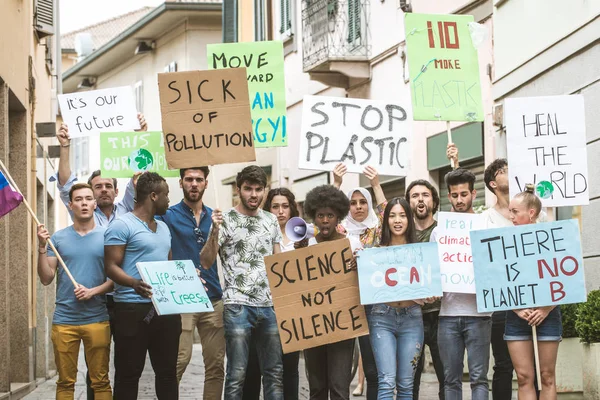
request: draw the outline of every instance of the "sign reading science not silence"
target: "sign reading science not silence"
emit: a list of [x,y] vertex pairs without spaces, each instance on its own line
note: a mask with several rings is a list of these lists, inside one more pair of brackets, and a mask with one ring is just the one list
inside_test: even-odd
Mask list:
[[184,168],[200,164],[209,165],[254,161],[256,159],[249,102],[248,87],[245,68],[219,70],[164,73],[158,75],[165,153],[169,169]]
[[296,250],[265,257],[265,263],[279,330],[280,337],[284,353],[288,353],[348,339],[368,334],[368,326],[364,309],[360,304],[357,270],[349,269],[349,263],[353,257],[349,239],[344,239],[319,244]]

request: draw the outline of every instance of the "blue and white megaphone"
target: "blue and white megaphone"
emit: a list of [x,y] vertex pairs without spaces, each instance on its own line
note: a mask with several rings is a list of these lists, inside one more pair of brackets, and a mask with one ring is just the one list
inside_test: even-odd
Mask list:
[[296,242],[306,239],[314,237],[318,233],[318,229],[312,224],[307,224],[302,218],[298,217],[292,217],[286,224],[285,228],[285,232],[287,236],[291,241]]

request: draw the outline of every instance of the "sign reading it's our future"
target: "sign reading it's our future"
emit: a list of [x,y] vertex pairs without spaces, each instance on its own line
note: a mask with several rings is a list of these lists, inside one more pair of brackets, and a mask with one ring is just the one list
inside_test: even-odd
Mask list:
[[162,177],[180,177],[179,170],[169,170],[167,164],[164,149],[162,132],[102,132],[100,135],[100,153],[101,173],[103,177],[114,178],[127,178],[138,172],[150,171],[159,173]]
[[381,175],[405,176],[408,172],[410,159],[412,119],[410,104],[408,98],[400,104],[396,103],[361,99],[318,96],[304,96],[299,154],[299,168],[304,169],[331,171],[337,163],[344,162],[349,172],[361,173],[367,165],[374,166]]
[[353,256],[349,240],[345,239],[310,246],[306,248],[265,257],[265,263],[272,295],[282,345],[284,354],[369,334],[364,308],[360,303],[357,273],[356,269],[350,269],[350,262]]
[[246,67],[251,108],[255,148],[287,146],[288,142],[287,134],[286,107],[283,43],[279,41],[262,41],[258,42],[213,44],[207,45],[208,68],[213,69]]
[[437,243],[426,242],[397,246],[371,248],[361,251],[358,260],[358,269],[360,288],[361,304],[370,304],[419,299],[435,296],[442,296],[442,291],[439,260]]
[[480,81],[478,54],[473,42],[468,25],[474,21],[474,17],[470,15],[406,13],[405,18],[405,30],[414,120],[465,121],[484,121]]
[[144,262],[137,263],[136,266],[144,282],[152,286],[152,295],[151,299],[158,315],[189,313],[208,312],[214,311],[210,300],[191,260],[178,260],[174,261]]
[[200,165],[213,165],[252,161],[256,160],[252,127],[246,72],[245,68],[165,73],[158,74],[158,78],[165,152],[169,169],[185,168]]
[[484,312],[519,309],[582,302],[586,301],[585,275],[581,248],[579,226],[577,220],[563,220],[553,222],[474,231],[471,232],[478,312]]
[[58,99],[63,120],[69,126],[69,136],[73,138],[96,135],[102,132],[116,132],[129,131],[140,128],[135,105],[135,101],[131,87],[125,86],[91,91],[59,94]]
[[543,205],[548,207],[585,205],[589,204],[589,195],[584,99],[581,95],[557,96],[521,98],[506,98],[504,105],[504,113],[507,136],[507,148],[509,160],[509,189],[511,197],[524,190],[527,183],[535,184],[537,194],[540,198]]

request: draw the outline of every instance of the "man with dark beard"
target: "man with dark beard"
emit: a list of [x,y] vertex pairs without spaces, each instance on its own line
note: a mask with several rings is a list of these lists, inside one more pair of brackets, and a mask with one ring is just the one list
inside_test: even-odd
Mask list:
[[[425,180],[417,180],[410,183],[407,189],[405,197],[410,206],[414,216],[416,235],[418,242],[429,242],[431,234],[434,229],[437,225],[437,221],[433,217],[438,209],[440,200],[438,193],[434,186],[429,182]],[[438,395],[440,400],[444,400],[444,373],[437,342],[438,320],[441,303],[439,300],[430,304],[426,304],[422,307],[424,330],[424,344],[419,362],[415,373],[413,387],[413,400],[419,400],[419,394],[421,375],[424,368],[424,346],[429,346],[435,370],[439,384],[439,388]]]
[[[202,346],[205,369],[204,388],[203,399],[214,399],[221,398],[223,389],[224,373],[225,339],[223,325],[223,312],[222,291],[217,270],[216,259],[209,269],[202,271],[201,277],[213,306],[215,312],[209,313],[182,314],[182,330],[179,343],[179,349],[177,365],[177,376],[179,382],[191,359],[193,346],[194,328],[198,330]],[[171,246],[173,259],[178,260],[191,259],[199,272],[201,269],[199,255],[205,244],[211,228],[213,210],[203,204],[203,195],[208,185],[209,167],[204,166],[180,169],[180,186],[183,191],[183,201],[169,208],[164,216],[156,216],[167,224],[171,233]]]
[[264,257],[281,252],[282,235],[275,215],[260,208],[265,192],[267,177],[264,171],[258,166],[248,166],[236,175],[236,185],[240,200],[239,204],[223,213],[216,208],[212,214],[213,225],[208,240],[200,255],[200,261],[203,269],[210,269],[219,253],[221,259],[224,281],[224,291],[223,295],[224,311],[223,317],[226,343],[227,367],[224,398],[230,400],[241,400],[249,355],[249,347],[255,346],[263,378],[264,400],[283,400],[283,371],[281,343],[264,261]]

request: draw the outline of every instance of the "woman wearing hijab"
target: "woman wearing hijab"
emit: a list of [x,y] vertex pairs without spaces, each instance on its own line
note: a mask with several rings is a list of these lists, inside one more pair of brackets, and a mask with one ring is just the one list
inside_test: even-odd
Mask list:
[[[381,237],[381,221],[387,202],[380,183],[377,171],[373,167],[369,166],[364,169],[364,174],[370,181],[377,204],[377,212],[373,207],[372,197],[369,191],[360,187],[355,188],[348,192],[347,196],[350,203],[350,213],[342,222],[339,230],[349,238],[359,240],[363,248],[370,248],[378,244]],[[366,396],[367,400],[376,400],[378,393],[378,375],[369,335],[358,338],[362,360],[359,366],[359,377],[358,384],[353,393],[354,397],[362,395],[364,378],[365,376],[367,381],[367,391]],[[334,168],[334,186],[341,187],[343,176],[347,170],[345,165],[340,163]],[[364,373],[360,370],[361,365]]]

